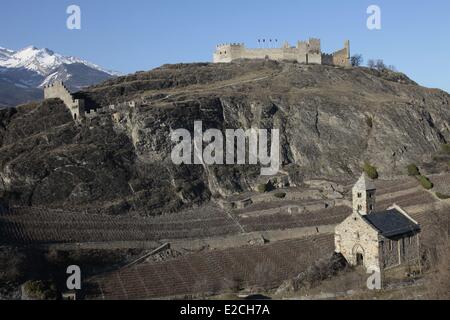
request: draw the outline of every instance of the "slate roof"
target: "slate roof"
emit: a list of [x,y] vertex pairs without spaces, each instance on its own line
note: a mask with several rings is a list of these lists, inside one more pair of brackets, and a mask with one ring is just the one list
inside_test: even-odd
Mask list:
[[371,213],[362,217],[362,218],[374,227],[385,237],[390,237],[397,236],[409,233],[414,232],[420,231],[420,226],[396,209],[392,209],[384,211]]

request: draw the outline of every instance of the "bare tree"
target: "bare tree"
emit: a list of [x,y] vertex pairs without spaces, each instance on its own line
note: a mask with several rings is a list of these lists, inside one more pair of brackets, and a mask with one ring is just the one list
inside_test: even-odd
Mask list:
[[378,59],[376,62],[375,68],[379,71],[383,71],[387,69],[387,68],[383,60],[382,59]]
[[390,65],[387,67],[390,71],[397,72],[397,68],[393,65]]
[[360,54],[356,54],[351,57],[351,65],[355,67],[358,66],[362,65],[363,61],[363,56]]
[[374,69],[376,65],[376,64],[375,60],[371,59],[369,59],[367,63],[367,66],[372,69]]

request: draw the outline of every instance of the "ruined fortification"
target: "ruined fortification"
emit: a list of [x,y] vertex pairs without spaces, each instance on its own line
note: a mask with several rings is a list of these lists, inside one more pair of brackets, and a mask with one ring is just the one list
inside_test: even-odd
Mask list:
[[[343,66],[350,66],[350,44],[348,40],[345,43],[344,48],[331,54],[324,54],[321,50],[321,39],[310,38],[308,41],[299,41],[295,47],[291,47],[287,42],[280,48],[269,48],[247,49],[243,43],[239,44],[228,44],[218,45],[214,54],[214,63],[228,63],[238,59],[262,59],[295,61],[306,64],[321,64]],[[44,87],[44,95],[45,99],[60,98],[69,110],[74,120],[80,123],[84,120],[96,118],[100,113],[113,112],[116,116],[118,109],[133,108],[137,105],[135,101],[126,102],[121,104],[104,107],[97,106],[95,107],[90,106],[86,108],[86,103],[83,98],[75,98],[61,80]]]
[[238,59],[265,59],[281,61],[283,60],[294,61],[306,64],[321,64],[343,66],[350,66],[350,42],[345,40],[344,48],[331,54],[322,53],[321,48],[321,39],[310,38],[308,41],[299,41],[295,47],[290,46],[287,42],[280,48],[267,48],[247,49],[243,43],[223,44],[217,46],[213,59],[214,63],[229,63]]
[[44,87],[44,98],[47,99],[57,98],[61,99],[70,111],[72,116],[75,121],[80,121],[84,118],[85,110],[85,105],[84,100],[80,99],[75,99],[67,88],[62,81],[57,81],[49,85]]
[[54,99],[56,98],[62,100],[70,112],[75,122],[81,123],[84,120],[91,120],[104,113],[112,113],[113,119],[118,122],[119,118],[119,111],[129,110],[141,104],[134,101],[130,101],[102,107],[91,108],[86,108],[86,104],[84,99],[76,99],[67,88],[62,81],[57,81],[49,85],[44,87],[44,95],[45,99]]

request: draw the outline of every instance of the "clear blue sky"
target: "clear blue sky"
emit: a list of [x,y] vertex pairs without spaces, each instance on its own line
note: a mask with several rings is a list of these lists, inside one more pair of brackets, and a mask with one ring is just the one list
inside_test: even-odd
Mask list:
[[[0,46],[17,50],[30,45],[49,48],[64,55],[73,55],[124,73],[150,69],[165,63],[210,61],[216,44],[226,42],[244,42],[250,47],[256,47],[258,38],[276,38],[280,41],[288,40],[293,44],[296,40],[311,37],[321,38],[324,52],[341,48],[345,39],[351,39],[352,53],[361,53],[366,58],[382,58],[388,64],[392,64],[422,85],[440,88],[450,92],[450,1],[446,0],[370,0],[317,0],[313,1],[293,0],[266,1],[262,0],[87,0],[15,0],[2,2],[0,8]],[[382,12],[382,30],[370,32],[366,27],[366,8],[372,4],[380,5]],[[66,26],[66,7],[72,4],[80,5],[82,12],[82,30],[68,30]]]

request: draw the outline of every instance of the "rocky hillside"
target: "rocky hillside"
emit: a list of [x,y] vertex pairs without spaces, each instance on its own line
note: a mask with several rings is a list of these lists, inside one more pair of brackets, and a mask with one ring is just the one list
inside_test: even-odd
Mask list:
[[233,129],[254,127],[280,130],[283,167],[281,174],[288,175],[291,183],[300,184],[303,178],[323,178],[346,179],[359,174],[363,163],[368,162],[376,166],[383,177],[404,173],[406,164],[429,162],[442,145],[450,140],[450,96],[442,91],[420,87],[402,74],[376,71],[363,68],[343,68],[327,66],[314,66],[266,61],[241,61],[230,64],[197,64],[169,65],[150,71],[113,79],[78,93],[92,104],[103,106],[131,100],[144,101],[143,106],[113,114],[106,114],[80,126],[75,125],[60,100],[51,100],[14,109],[0,110],[0,191],[4,200],[27,205],[66,208],[100,208],[110,213],[138,212],[148,214],[171,212],[206,201],[212,197],[225,196],[253,189],[261,180],[258,166],[175,166],[171,161],[170,129],[185,128],[192,132],[194,121],[203,120],[203,128]]

